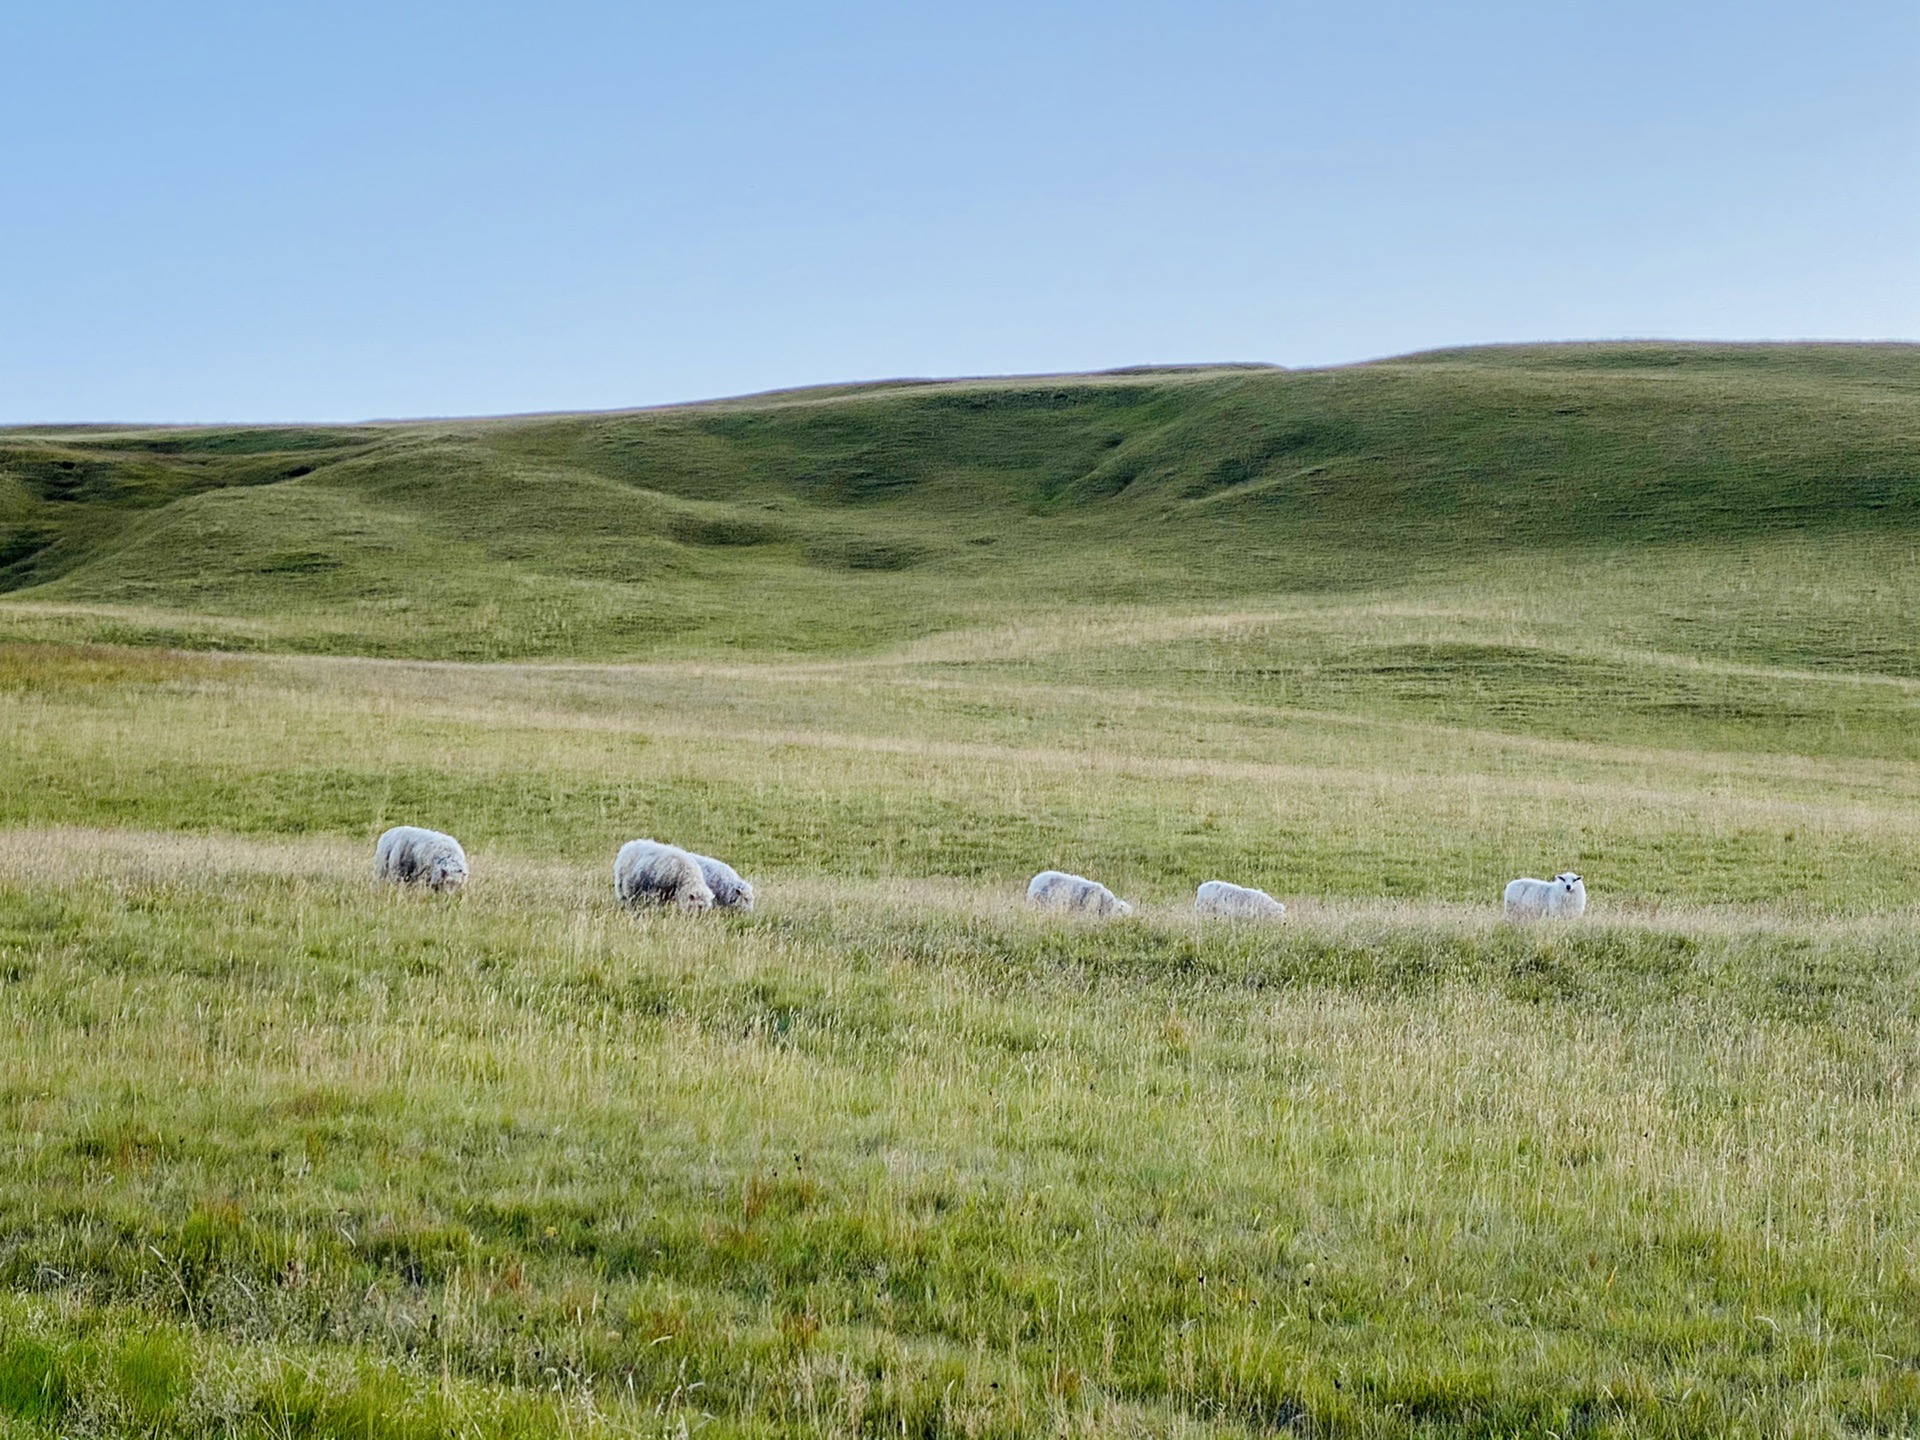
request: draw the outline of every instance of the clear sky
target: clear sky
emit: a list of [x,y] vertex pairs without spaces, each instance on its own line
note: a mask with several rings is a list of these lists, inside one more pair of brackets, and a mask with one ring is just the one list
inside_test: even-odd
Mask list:
[[1920,338],[1920,4],[1695,0],[1163,3],[587,3],[0,2],[0,421],[324,419],[627,406],[848,379],[1086,369],[1152,362],[1258,360],[1305,366],[1481,341],[1648,336],[1704,338]]

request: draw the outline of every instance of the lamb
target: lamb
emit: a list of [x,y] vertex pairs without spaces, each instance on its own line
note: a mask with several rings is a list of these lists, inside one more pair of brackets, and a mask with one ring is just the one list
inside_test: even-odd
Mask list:
[[702,872],[702,876],[713,895],[713,903],[716,908],[737,910],[747,914],[754,909],[755,895],[753,886],[724,861],[694,853],[693,858]]
[[1260,889],[1244,887],[1220,880],[1211,880],[1201,884],[1196,891],[1195,910],[1197,916],[1241,920],[1277,920],[1284,917],[1287,907]]
[[1076,912],[1106,918],[1121,918],[1132,914],[1133,906],[1117,897],[1105,886],[1086,878],[1048,869],[1034,876],[1027,890],[1028,903],[1044,909]]
[[1509,883],[1504,891],[1504,911],[1507,918],[1513,920],[1528,920],[1544,918],[1576,918],[1583,914],[1586,904],[1586,891],[1581,875],[1565,871],[1549,881],[1522,877]]
[[456,891],[464,887],[469,877],[468,862],[461,844],[450,835],[416,826],[396,826],[384,832],[377,842],[374,869],[376,879],[398,884],[423,884],[433,891]]
[[683,849],[648,839],[636,839],[621,846],[614,864],[615,895],[619,902],[630,907],[645,905],[674,906],[687,913],[704,913],[713,906],[715,898],[695,857]]

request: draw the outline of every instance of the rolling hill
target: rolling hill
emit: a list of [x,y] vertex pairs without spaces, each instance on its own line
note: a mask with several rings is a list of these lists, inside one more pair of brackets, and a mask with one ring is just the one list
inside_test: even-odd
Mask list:
[[[318,427],[13,429],[0,438],[0,1436],[772,1437],[1848,1436],[1920,1434],[1920,1000],[1920,347],[1614,345],[1454,351],[1318,373],[1235,367],[821,389],[633,413]],[[751,915],[626,912],[607,883],[618,845],[646,833],[729,859],[760,891]],[[368,878],[375,836],[403,821],[457,833],[474,866],[463,894],[401,893]],[[1127,921],[1085,924],[1025,907],[1026,877],[1051,865],[1097,876],[1139,907]],[[1567,867],[1586,874],[1593,906],[1577,924],[1505,924],[1502,886]],[[1274,926],[1197,922],[1193,887],[1212,877],[1262,886],[1290,907]]]
[[235,648],[454,658],[632,658],[725,650],[842,654],[1020,614],[1117,605],[1183,606],[1251,596],[1388,593],[1473,578],[1552,614],[1576,598],[1613,642],[1773,663],[1915,672],[1913,550],[1920,531],[1920,346],[1615,345],[1463,349],[1321,372],[1245,367],[1143,370],[1079,376],[840,386],[649,411],[321,427],[13,429],[0,436],[0,622],[10,633]]

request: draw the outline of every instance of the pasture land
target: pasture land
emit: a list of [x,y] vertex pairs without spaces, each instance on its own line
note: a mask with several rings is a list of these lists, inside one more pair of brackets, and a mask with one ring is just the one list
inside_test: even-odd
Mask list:
[[[24,528],[0,622],[0,1435],[1861,1435],[1920,1428],[1920,506],[1916,367],[1908,351],[1621,349],[1421,358],[1324,377],[1228,372],[818,393],[659,415],[328,431],[141,432],[65,432],[0,436],[0,507]],[[760,884],[753,917],[627,916],[611,903],[613,848],[646,833],[727,856]],[[367,880],[373,836],[404,820],[453,830],[475,865],[465,896],[390,894]],[[1143,912],[1108,926],[1042,920],[1018,904],[1026,876],[1051,864],[1102,877]],[[1593,904],[1578,926],[1513,929],[1497,919],[1501,883],[1570,867],[1587,874]],[[1278,927],[1195,926],[1191,888],[1214,875],[1265,887],[1292,907]],[[569,572],[629,552],[661,561],[652,579]],[[471,505],[420,497],[463,454]],[[773,531],[719,534],[767,504]]]

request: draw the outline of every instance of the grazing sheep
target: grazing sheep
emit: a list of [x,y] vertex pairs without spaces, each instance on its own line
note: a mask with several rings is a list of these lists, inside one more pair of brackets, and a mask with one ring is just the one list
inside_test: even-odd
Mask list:
[[688,913],[701,913],[711,909],[715,896],[703,877],[698,860],[687,851],[649,839],[636,839],[622,846],[614,864],[615,895],[622,904],[636,907],[647,904],[676,907]]
[[754,909],[755,897],[753,886],[725,862],[699,854],[692,855],[713,895],[713,904],[717,908],[750,912]]
[[1201,884],[1196,891],[1195,910],[1198,916],[1246,920],[1276,920],[1284,917],[1287,907],[1262,890],[1240,886],[1225,881],[1211,880]]
[[435,891],[452,891],[462,889],[469,877],[468,863],[461,844],[450,835],[416,826],[399,826],[388,829],[377,841],[374,870],[376,878],[398,884],[423,884]]
[[1504,912],[1509,920],[1526,920],[1545,918],[1578,918],[1586,907],[1586,891],[1581,875],[1565,871],[1549,881],[1522,877],[1509,883],[1504,892]]
[[1131,914],[1133,907],[1127,902],[1118,898],[1105,886],[1080,876],[1049,870],[1037,874],[1030,883],[1027,892],[1028,902],[1043,909],[1069,911],[1103,917],[1121,918]]

